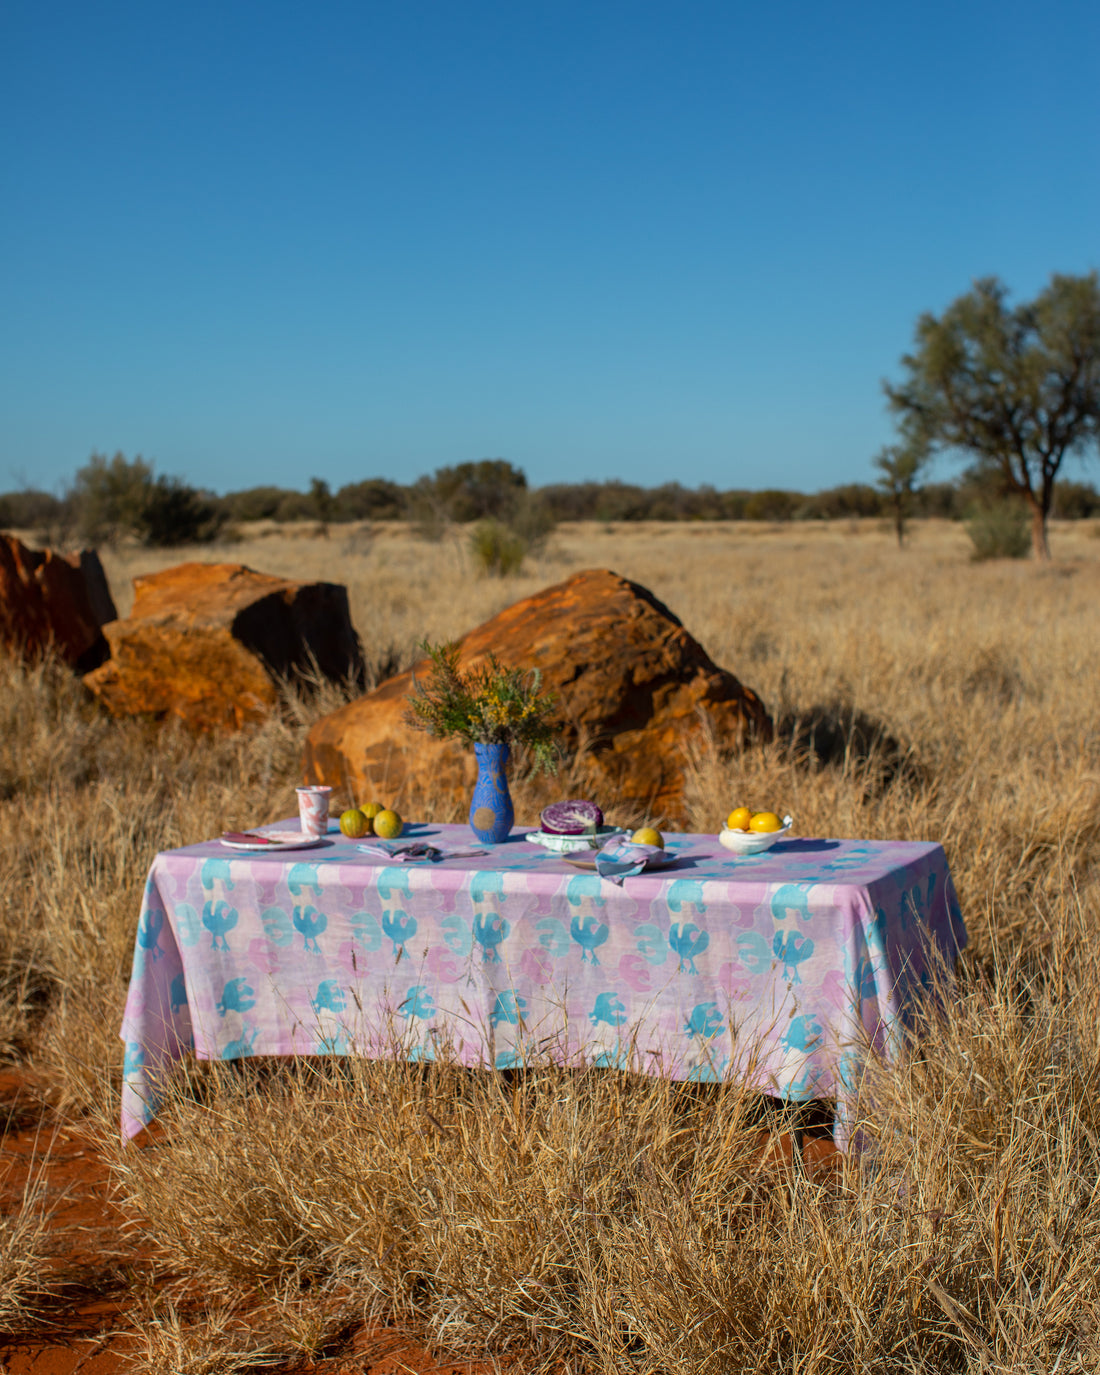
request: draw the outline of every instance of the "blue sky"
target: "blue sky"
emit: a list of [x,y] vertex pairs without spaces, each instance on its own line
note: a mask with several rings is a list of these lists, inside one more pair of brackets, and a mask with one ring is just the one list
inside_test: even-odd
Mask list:
[[407,481],[445,464],[502,456],[525,470],[532,485],[589,478],[810,490],[871,477],[870,458],[892,435],[879,387],[910,343],[917,314],[942,308],[981,275],[998,274],[1018,297],[1034,294],[1051,274],[1100,267],[1100,5],[1088,3],[752,4],[739,0],[312,3],[77,4],[6,0],[0,19],[0,486],[60,488],[93,451],[145,456],[160,471],[221,492],[269,482],[303,488],[314,474],[336,486],[376,475]]

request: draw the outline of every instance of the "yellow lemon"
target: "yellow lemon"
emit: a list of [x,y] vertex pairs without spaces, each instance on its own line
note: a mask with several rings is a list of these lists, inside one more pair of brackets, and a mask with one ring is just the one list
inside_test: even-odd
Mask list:
[[654,828],[649,826],[637,829],[631,837],[633,843],[663,848],[664,842],[661,833]]
[[382,838],[391,839],[397,838],[402,834],[404,825],[402,818],[393,809],[382,809],[373,818],[374,833]]
[[726,824],[728,830],[747,830],[753,813],[750,808],[741,805],[730,812]]
[[368,834],[371,828],[371,822],[359,808],[350,808],[342,813],[339,820],[340,829],[343,835],[356,839]]
[[783,829],[783,821],[773,812],[759,812],[753,814],[748,824],[748,829],[753,832],[768,833]]

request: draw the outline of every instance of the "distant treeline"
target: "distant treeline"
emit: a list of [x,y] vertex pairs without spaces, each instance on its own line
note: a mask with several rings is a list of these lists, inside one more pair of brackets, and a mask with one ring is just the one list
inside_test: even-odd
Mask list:
[[[157,476],[144,460],[94,454],[61,496],[31,489],[0,494],[0,527],[36,531],[59,540],[78,538],[95,544],[129,536],[150,545],[180,544],[231,536],[233,525],[262,520],[335,524],[366,520],[409,520],[429,534],[447,524],[495,521],[518,533],[529,546],[562,521],[595,520],[606,522],[743,520],[772,522],[894,517],[891,493],[870,483],[849,483],[808,494],[784,489],[720,491],[706,484],[692,489],[675,482],[649,488],[616,480],[557,484],[531,489],[522,470],[501,459],[459,464],[405,485],[377,476],[331,490],[327,481],[314,477],[307,492],[267,484],[219,495],[191,487],[176,477]],[[910,494],[908,516],[964,520],[993,495],[987,478],[970,472],[951,482],[927,482]],[[1100,492],[1088,483],[1063,481],[1056,484],[1053,513],[1057,519],[1100,517]]]

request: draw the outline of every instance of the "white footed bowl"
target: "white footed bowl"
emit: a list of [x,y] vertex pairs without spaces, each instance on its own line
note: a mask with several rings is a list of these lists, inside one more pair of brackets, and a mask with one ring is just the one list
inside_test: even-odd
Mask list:
[[566,835],[540,831],[527,832],[525,838],[528,842],[540,845],[554,852],[566,854],[601,848],[605,842],[615,836],[623,833],[625,828],[605,825],[598,828],[594,834]]
[[791,815],[783,817],[783,828],[772,832],[758,832],[724,829],[718,836],[719,842],[726,848],[735,853],[746,854],[756,854],[765,851],[789,833],[792,823]]

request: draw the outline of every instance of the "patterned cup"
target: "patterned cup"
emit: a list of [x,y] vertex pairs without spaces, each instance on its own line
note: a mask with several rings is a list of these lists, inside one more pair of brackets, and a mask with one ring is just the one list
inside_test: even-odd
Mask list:
[[301,831],[306,835],[315,839],[324,836],[327,830],[329,815],[329,799],[333,788],[323,785],[297,787]]

